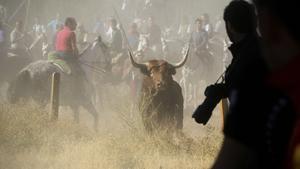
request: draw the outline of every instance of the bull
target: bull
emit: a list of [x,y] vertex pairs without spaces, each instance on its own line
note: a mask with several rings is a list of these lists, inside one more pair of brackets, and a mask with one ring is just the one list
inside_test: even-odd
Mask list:
[[156,131],[162,131],[166,132],[173,131],[178,131],[182,130],[183,126],[183,105],[184,101],[181,86],[172,78],[176,73],[176,69],[181,68],[186,62],[188,58],[189,49],[181,62],[180,63],[173,65],[164,60],[151,60],[147,62],[142,64],[135,61],[131,53],[129,52],[131,62],[134,67],[140,69],[141,73],[145,76],[143,78],[142,85],[138,106],[141,113],[143,125],[148,133],[152,133]]

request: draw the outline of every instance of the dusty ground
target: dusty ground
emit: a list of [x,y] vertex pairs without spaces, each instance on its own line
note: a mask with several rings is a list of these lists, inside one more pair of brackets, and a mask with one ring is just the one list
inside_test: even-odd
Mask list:
[[26,104],[10,105],[4,103],[0,104],[0,169],[206,169],[210,167],[217,153],[222,140],[220,113],[219,114],[218,108],[210,123],[206,127],[198,125],[192,120],[190,111],[185,111],[184,132],[185,136],[173,138],[150,137],[145,134],[139,118],[139,114],[134,108],[126,95],[121,95],[117,92],[112,92],[117,94],[111,94],[102,105],[97,107],[101,118],[99,132],[95,133],[91,128],[92,117],[82,109],[80,116],[81,120],[80,124],[75,124],[72,120],[72,114],[68,108],[62,108],[60,112],[60,118],[58,122],[50,122],[47,110],[42,110],[33,104]]

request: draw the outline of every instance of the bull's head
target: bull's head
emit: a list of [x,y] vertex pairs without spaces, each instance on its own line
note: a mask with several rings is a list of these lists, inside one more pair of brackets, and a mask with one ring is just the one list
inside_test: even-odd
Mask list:
[[157,91],[166,89],[166,85],[167,87],[172,81],[173,83],[173,78],[172,76],[176,74],[176,69],[181,68],[186,62],[188,58],[189,50],[190,49],[188,49],[186,54],[183,59],[179,63],[175,64],[171,64],[164,60],[151,60],[147,62],[142,64],[135,61],[131,53],[129,52],[131,62],[134,67],[139,68],[142,73],[149,78],[151,78],[151,80],[154,86]]

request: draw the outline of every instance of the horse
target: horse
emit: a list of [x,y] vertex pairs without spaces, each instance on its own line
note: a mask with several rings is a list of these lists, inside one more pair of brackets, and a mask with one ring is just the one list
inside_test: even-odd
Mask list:
[[[21,100],[26,100],[31,99],[43,107],[45,107],[49,102],[51,86],[51,75],[56,72],[60,72],[61,76],[60,94],[61,106],[67,106],[71,108],[74,114],[74,121],[79,124],[79,108],[81,107],[88,111],[92,115],[94,119],[94,129],[97,130],[98,126],[98,113],[92,101],[92,93],[94,88],[85,74],[84,70],[80,67],[82,62],[79,58],[78,60],[70,63],[69,64],[72,69],[72,73],[66,73],[60,66],[49,60],[40,60],[32,62],[21,70],[13,81],[9,83],[9,87],[7,93],[8,100],[12,103],[15,103]],[[91,51],[90,47],[87,51]],[[84,56],[83,54],[80,56]]]

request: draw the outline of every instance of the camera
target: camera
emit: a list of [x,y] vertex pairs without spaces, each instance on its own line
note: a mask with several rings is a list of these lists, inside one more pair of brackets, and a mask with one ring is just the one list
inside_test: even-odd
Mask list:
[[214,84],[216,85],[212,85],[206,88],[205,93],[206,98],[205,99],[202,104],[198,106],[198,107],[193,114],[192,118],[193,117],[197,123],[201,124],[206,125],[210,118],[211,118],[213,110],[214,110],[217,105],[221,100],[221,99],[226,97],[226,88],[225,84]]

